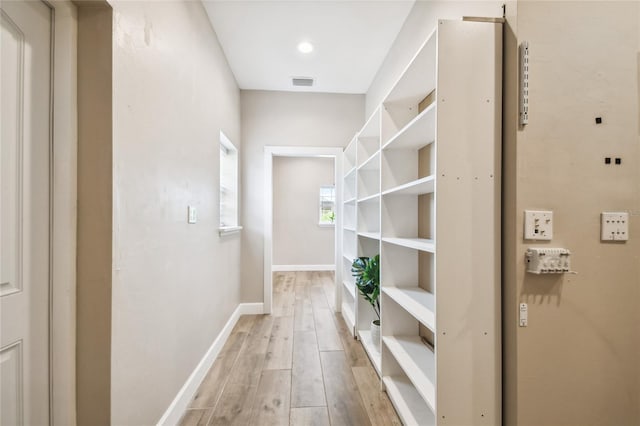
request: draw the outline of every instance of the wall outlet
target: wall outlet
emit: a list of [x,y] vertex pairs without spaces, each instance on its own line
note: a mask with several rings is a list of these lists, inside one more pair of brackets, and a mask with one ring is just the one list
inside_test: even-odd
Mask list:
[[552,240],[553,234],[553,211],[537,211],[525,210],[524,227],[524,238],[530,240]]
[[601,241],[627,241],[629,238],[629,214],[626,212],[603,212],[601,215]]

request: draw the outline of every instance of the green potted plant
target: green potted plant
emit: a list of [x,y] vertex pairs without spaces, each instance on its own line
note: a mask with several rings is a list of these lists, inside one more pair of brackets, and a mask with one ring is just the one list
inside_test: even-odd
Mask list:
[[351,269],[352,274],[355,278],[355,283],[360,293],[371,305],[377,318],[372,321],[371,328],[372,341],[377,347],[380,343],[380,305],[379,301],[380,289],[380,283],[379,254],[372,257],[358,257],[353,261]]

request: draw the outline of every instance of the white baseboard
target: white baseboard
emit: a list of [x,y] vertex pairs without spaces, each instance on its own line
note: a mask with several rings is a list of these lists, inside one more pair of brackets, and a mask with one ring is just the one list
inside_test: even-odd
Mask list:
[[264,303],[243,303],[239,305],[240,313],[240,315],[254,315],[263,314],[264,312]]
[[330,264],[328,265],[272,265],[272,272],[283,271],[335,271],[335,264]]
[[246,315],[263,314],[263,303],[241,303],[234,311],[221,331],[196,367],[178,393],[157,424],[159,426],[172,426],[178,424],[201,383],[217,357],[228,338],[241,315]]

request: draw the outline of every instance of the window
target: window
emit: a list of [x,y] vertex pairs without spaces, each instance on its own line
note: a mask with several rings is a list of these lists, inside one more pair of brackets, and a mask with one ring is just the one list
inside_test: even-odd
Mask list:
[[220,131],[220,230],[220,234],[239,231],[242,228],[238,226],[238,151],[224,133]]
[[334,225],[336,217],[335,208],[335,185],[328,185],[326,186],[321,186],[319,194],[319,225]]

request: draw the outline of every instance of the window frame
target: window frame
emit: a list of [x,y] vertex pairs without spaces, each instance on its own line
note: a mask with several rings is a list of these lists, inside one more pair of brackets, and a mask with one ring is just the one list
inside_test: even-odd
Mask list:
[[[337,210],[336,199],[336,187],[334,183],[330,185],[321,185],[319,188],[318,203],[319,201],[318,210],[318,225],[322,227],[335,227],[336,221]],[[322,222],[323,212],[323,202],[326,202],[327,197],[323,195],[323,190],[328,188],[332,189],[332,195],[329,199],[331,200],[332,204],[332,209],[329,211],[333,211],[334,217],[332,222]]]
[[[220,157],[219,162],[219,232],[220,236],[240,231],[243,227],[239,225],[239,173],[238,169],[239,165],[239,151],[223,131],[220,131],[219,142],[219,153]],[[232,194],[229,196],[223,195],[226,189]],[[230,217],[229,223],[224,223],[223,218]],[[225,204],[230,204],[230,207],[225,208]],[[232,176],[225,176],[227,172]]]

